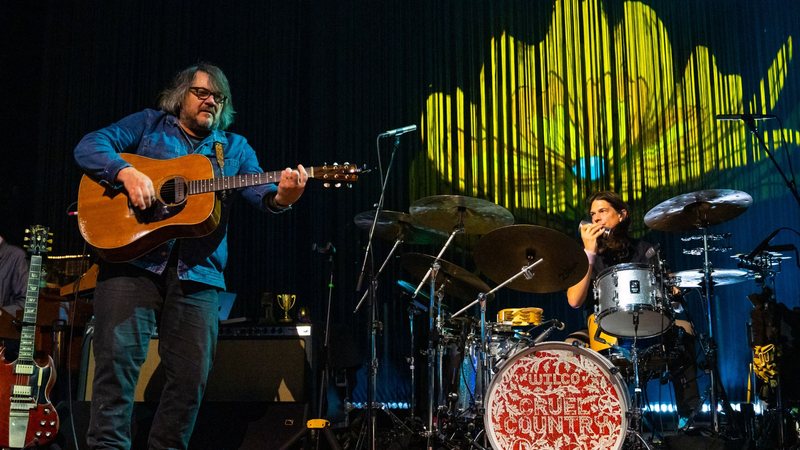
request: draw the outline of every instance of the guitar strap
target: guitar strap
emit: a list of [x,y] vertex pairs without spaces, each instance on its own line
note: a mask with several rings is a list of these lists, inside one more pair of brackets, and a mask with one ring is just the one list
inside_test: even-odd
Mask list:
[[[214,150],[216,157],[217,162],[219,167],[220,177],[224,177],[224,151],[222,143],[216,140],[213,145]],[[226,199],[227,195],[226,191],[222,190],[223,191],[219,191],[219,195],[220,199],[224,201]]]
[[224,167],[224,152],[222,143],[218,141],[215,141],[213,146],[218,164],[220,169],[221,177],[223,174],[222,170]]

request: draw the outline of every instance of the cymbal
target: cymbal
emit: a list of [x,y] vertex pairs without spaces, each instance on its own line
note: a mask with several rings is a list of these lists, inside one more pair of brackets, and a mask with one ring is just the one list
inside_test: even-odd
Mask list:
[[[739,283],[754,279],[755,275],[752,271],[737,269],[711,269],[711,280],[714,286],[719,286]],[[686,288],[702,287],[704,283],[704,269],[697,269],[682,271],[670,274],[670,278],[675,279],[675,285],[679,287]]]
[[722,223],[736,217],[744,212],[752,204],[752,197],[745,192],[726,189],[712,189],[684,194],[674,197],[659,204],[646,213],[644,217],[645,224],[652,229],[664,231],[688,231]]
[[[438,290],[444,284],[443,290],[446,295],[466,302],[476,299],[479,293],[486,293],[490,291],[489,286],[476,275],[459,266],[439,258],[439,268],[436,279],[436,286]],[[401,256],[401,266],[417,280],[421,281],[433,264],[435,257],[419,253],[407,253]],[[427,283],[423,290],[427,288]]]
[[542,262],[532,269],[534,275],[530,280],[521,275],[507,286],[518,291],[537,293],[548,293],[564,290],[580,281],[588,272],[588,260],[581,246],[574,240],[559,231],[535,225],[512,225],[497,229],[482,237],[474,252],[474,259],[477,266],[488,278],[498,283],[503,283],[518,273],[526,266],[543,257]]
[[[382,239],[393,241],[401,237],[405,243],[414,244],[429,244],[441,241],[445,236],[441,232],[422,227],[416,224],[415,221],[411,215],[401,212],[382,210],[379,215],[375,230],[375,235]],[[355,224],[360,228],[366,230],[370,229],[375,216],[375,210],[361,212],[354,217]]]
[[463,224],[465,234],[485,234],[497,228],[515,223],[514,217],[506,208],[486,200],[456,195],[438,195],[423,198],[418,200],[411,205],[410,212],[417,222],[425,226],[450,233],[458,226]]

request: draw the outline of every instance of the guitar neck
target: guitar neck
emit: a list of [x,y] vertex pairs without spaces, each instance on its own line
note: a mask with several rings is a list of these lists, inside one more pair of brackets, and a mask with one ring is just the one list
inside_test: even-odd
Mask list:
[[42,260],[42,255],[31,255],[31,259],[28,278],[26,298],[23,317],[23,326],[21,332],[18,362],[32,362],[34,357],[35,343],[35,326],[37,319]]
[[187,182],[188,190],[188,194],[198,194],[233,189],[239,189],[247,187],[279,182],[282,170],[261,173],[245,174],[231,176],[227,176],[198,180],[192,180]]

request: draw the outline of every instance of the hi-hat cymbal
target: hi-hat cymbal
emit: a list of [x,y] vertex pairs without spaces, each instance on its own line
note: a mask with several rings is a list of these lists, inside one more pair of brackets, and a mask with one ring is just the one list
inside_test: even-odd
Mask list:
[[[402,239],[404,243],[415,244],[429,244],[441,241],[445,237],[441,232],[422,227],[416,224],[412,216],[408,214],[394,211],[382,210],[379,215],[375,230],[375,235],[382,239],[393,241],[397,239]],[[356,215],[354,221],[359,228],[367,230],[371,228],[375,215],[375,210],[371,210],[362,212]]]
[[477,266],[489,279],[501,284],[520,272],[523,268],[543,257],[543,261],[532,269],[534,276],[530,279],[521,275],[507,286],[518,291],[537,293],[548,293],[564,290],[580,281],[588,272],[588,260],[580,245],[574,240],[558,231],[535,225],[512,225],[497,229],[482,237],[474,252],[474,259]]
[[[436,288],[439,289],[444,284],[443,290],[446,295],[465,302],[476,299],[479,293],[487,293],[491,290],[488,285],[477,276],[459,266],[439,258],[439,268],[436,279]],[[435,260],[434,256],[418,253],[407,253],[401,256],[401,266],[418,281],[422,280]],[[426,284],[422,289],[428,289]]]
[[745,192],[726,189],[715,189],[694,192],[677,196],[663,202],[648,211],[644,217],[645,224],[650,228],[663,231],[688,231],[722,223],[736,217],[744,212],[752,204],[752,197]]
[[428,227],[450,233],[457,227],[463,225],[464,233],[469,234],[485,234],[497,228],[515,223],[513,215],[505,208],[489,201],[476,198],[456,195],[438,195],[422,198],[413,203],[410,208],[410,213],[418,223]]
[[[711,269],[711,281],[714,286],[719,286],[739,283],[754,279],[755,275],[751,271],[739,269]],[[670,278],[674,280],[676,286],[684,288],[689,288],[702,287],[704,284],[704,270],[701,269],[683,271],[670,274]]]

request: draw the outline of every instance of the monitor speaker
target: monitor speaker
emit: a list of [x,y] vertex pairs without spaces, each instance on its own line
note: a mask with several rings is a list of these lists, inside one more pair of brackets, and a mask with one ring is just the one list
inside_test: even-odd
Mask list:
[[[215,360],[208,381],[204,401],[221,402],[307,402],[312,400],[311,381],[313,364],[311,336],[264,336],[245,338],[219,338]],[[135,393],[135,401],[158,401],[164,382],[164,373],[158,353],[158,338],[152,338],[146,360],[142,367]],[[78,391],[78,400],[90,401],[92,397],[92,385],[95,369],[91,335],[84,340],[84,354]]]
[[[202,402],[188,450],[252,450],[279,449],[291,442],[293,437],[303,431],[309,413],[307,404],[290,402]],[[58,444],[65,450],[76,450],[73,443],[78,441],[80,449],[85,448],[85,438],[89,423],[90,402],[79,401],[72,403],[72,412],[68,411],[64,402],[58,406],[59,415],[62,419]],[[152,402],[138,402],[134,405],[132,423],[132,449],[146,449],[149,431],[157,404]],[[78,436],[71,435],[73,429]]]

